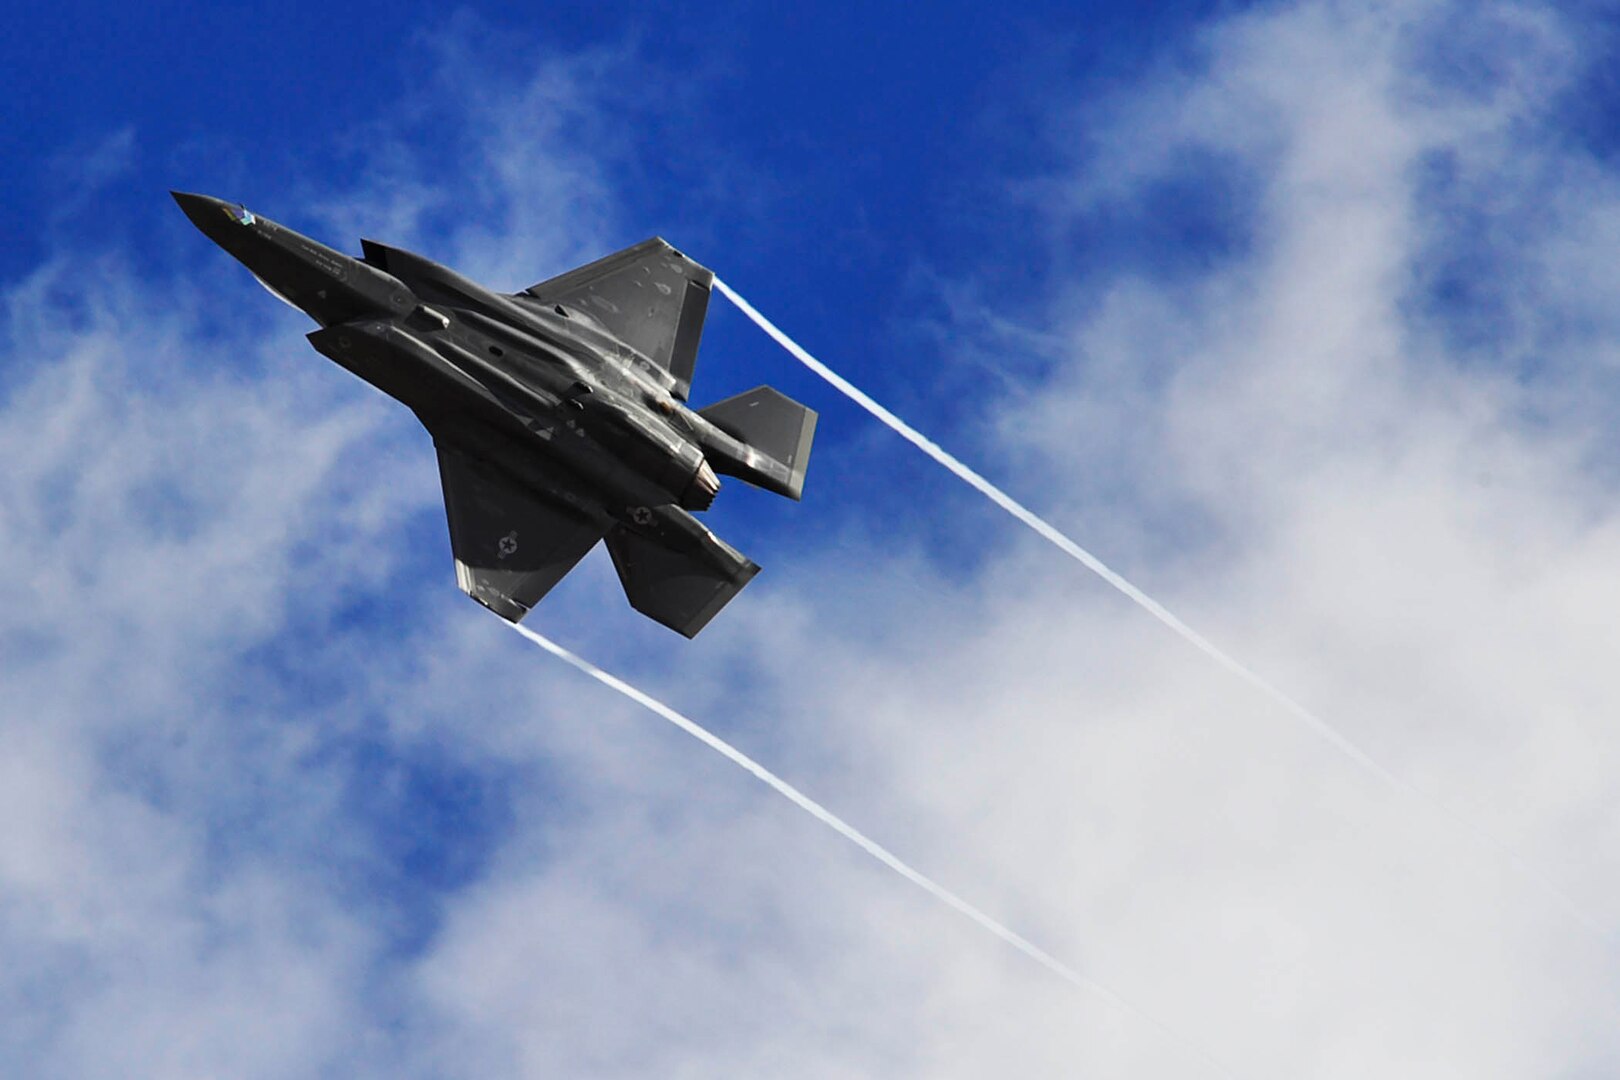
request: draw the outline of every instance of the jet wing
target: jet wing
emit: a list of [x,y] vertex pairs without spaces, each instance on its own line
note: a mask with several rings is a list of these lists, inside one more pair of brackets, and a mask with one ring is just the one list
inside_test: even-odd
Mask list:
[[517,486],[487,461],[439,442],[437,446],[458,586],[471,597],[509,621],[517,622],[601,540],[607,529],[578,513]]
[[588,315],[604,328],[672,375],[672,392],[683,401],[687,398],[713,279],[712,272],[680,254],[662,239],[654,238],[527,289],[516,298],[550,307],[560,305]]

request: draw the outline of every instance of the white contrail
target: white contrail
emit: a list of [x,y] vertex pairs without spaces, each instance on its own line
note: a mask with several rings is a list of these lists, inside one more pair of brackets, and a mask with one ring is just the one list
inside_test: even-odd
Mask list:
[[1613,941],[1613,931],[1587,913],[1550,880],[1510,848],[1426,796],[1387,769],[1323,719],[1209,641],[1090,552],[908,424],[806,351],[717,277],[712,284],[759,327],[800,362],[913,445],[1098,576],[1231,673],[1254,687],[1370,774],[1409,798],[1427,806],[1478,842],[1504,857],[1586,926]]
[[1141,1019],[1192,1052],[1225,1077],[1233,1075],[1178,1032],[1098,982],[1080,973],[914,868],[753,759],[681,713],[535,631],[518,623],[508,623],[515,631],[559,659],[652,712],[736,764],[893,871],[1078,988],[1099,995],[1117,1007]]
[[717,277],[713,286],[795,358],[908,441],[1116,589],[1225,668],[1262,691],[1352,759],[1387,783],[1403,787],[1401,781],[1323,720],[1210,642],[1196,631],[1077,543],[808,353]]

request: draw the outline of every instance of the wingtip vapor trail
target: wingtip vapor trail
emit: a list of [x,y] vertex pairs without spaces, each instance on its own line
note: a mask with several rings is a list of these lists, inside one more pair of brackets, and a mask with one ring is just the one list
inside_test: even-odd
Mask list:
[[1176,1042],[1221,1076],[1230,1078],[1234,1074],[1183,1035],[1101,983],[1071,967],[915,868],[741,751],[671,707],[521,623],[505,624],[534,644],[579,671],[653,713],[737,765],[889,869],[1075,987],[1103,998],[1115,1007],[1134,1016]]
[[1611,944],[1619,943],[1614,932],[1572,900],[1560,887],[1511,848],[1394,774],[1324,719],[1223,650],[1072,539],[897,416],[800,346],[717,276],[711,284],[789,354],[918,449],[1117,590],[1216,663],[1282,707],[1284,711],[1370,775],[1429,811],[1512,865],[1578,922]]

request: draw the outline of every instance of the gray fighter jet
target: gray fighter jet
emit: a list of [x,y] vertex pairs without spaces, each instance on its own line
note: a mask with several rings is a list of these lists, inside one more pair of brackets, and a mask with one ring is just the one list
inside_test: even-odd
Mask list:
[[467,594],[509,621],[518,621],[604,538],[632,607],[691,638],[759,571],[757,565],[715,536],[691,514],[711,507],[723,473],[796,500],[801,494],[817,414],[766,386],[696,411],[686,405],[713,274],[657,238],[512,294],[494,292],[420,255],[365,240],[362,259],[353,258],[229,202],[175,191],[176,201],[201,232],[244,264],[270,292],[312,317],[321,327],[307,336],[316,350],[410,408],[431,434],[437,448],[458,584]]

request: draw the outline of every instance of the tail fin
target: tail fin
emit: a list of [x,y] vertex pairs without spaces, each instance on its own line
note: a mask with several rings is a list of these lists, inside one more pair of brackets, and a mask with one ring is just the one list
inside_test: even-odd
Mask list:
[[715,470],[796,500],[800,500],[817,420],[816,412],[796,402],[771,387],[761,386],[698,411],[700,416],[756,453],[745,453],[732,461],[727,454],[709,452]]

